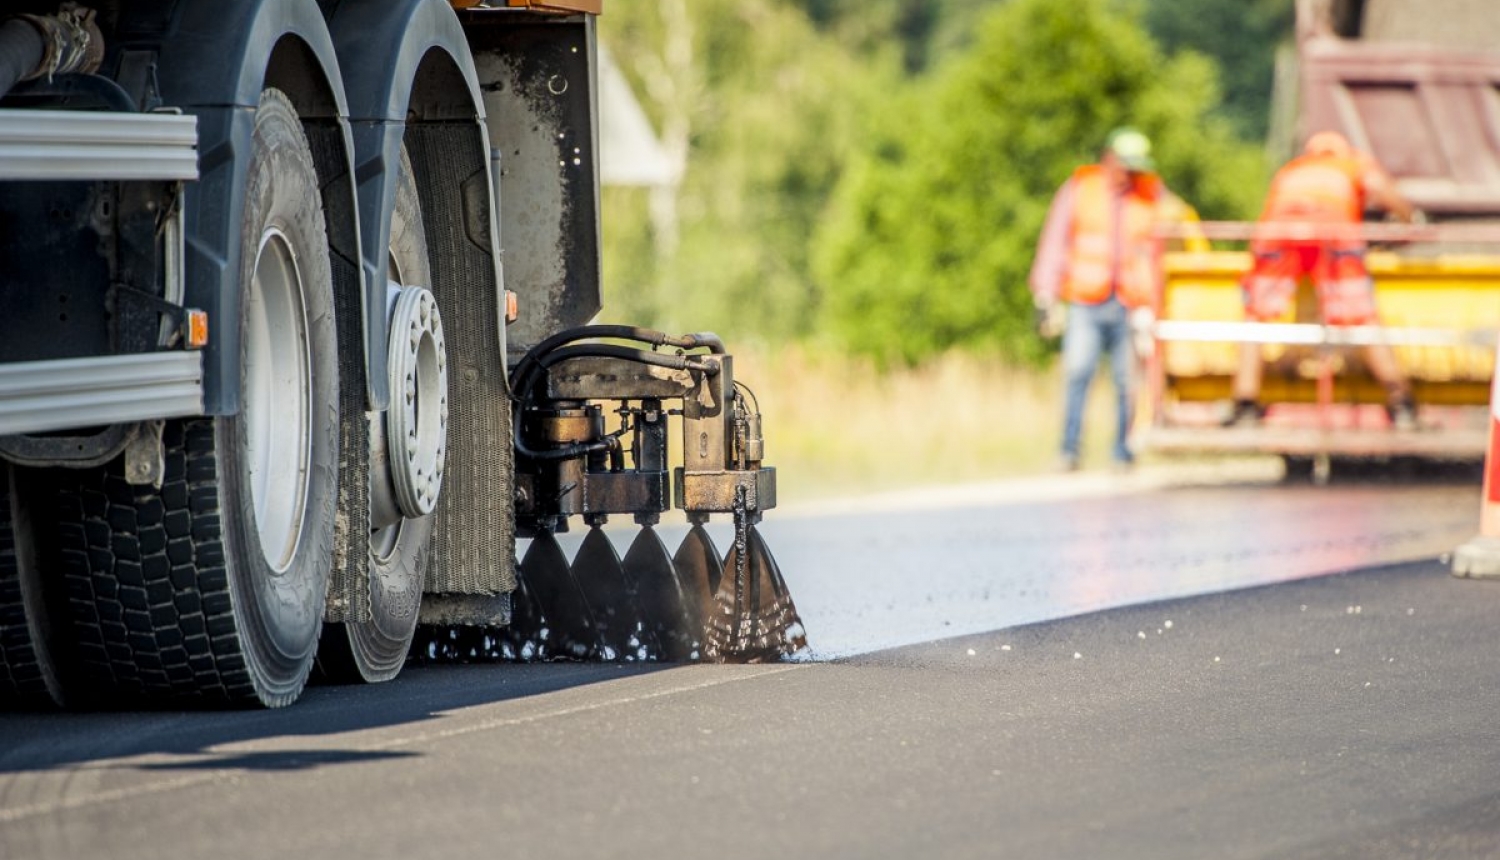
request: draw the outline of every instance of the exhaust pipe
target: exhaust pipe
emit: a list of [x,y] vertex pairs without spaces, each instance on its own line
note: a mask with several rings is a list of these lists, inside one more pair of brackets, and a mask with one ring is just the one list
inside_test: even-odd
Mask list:
[[49,80],[57,74],[94,73],[101,65],[104,54],[104,40],[95,20],[95,11],[70,2],[64,4],[52,15],[17,15],[0,22],[0,97],[4,96],[19,82],[45,77]]

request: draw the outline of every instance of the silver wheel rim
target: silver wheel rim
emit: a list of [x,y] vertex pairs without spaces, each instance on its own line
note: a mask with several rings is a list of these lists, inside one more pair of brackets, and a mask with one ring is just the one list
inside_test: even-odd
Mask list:
[[[369,540],[371,557],[379,564],[387,564],[399,549],[401,533],[405,519],[395,500],[391,471],[385,416],[381,415],[370,422],[370,479],[371,507]],[[401,264],[392,251],[387,258],[387,317],[389,318],[404,287],[405,280]]]
[[295,556],[305,517],[311,449],[311,362],[307,317],[296,255],[284,233],[271,226],[261,238],[250,288],[245,298],[246,318],[244,353],[244,400],[241,406],[246,461],[260,547],[267,564],[277,573],[286,572]]

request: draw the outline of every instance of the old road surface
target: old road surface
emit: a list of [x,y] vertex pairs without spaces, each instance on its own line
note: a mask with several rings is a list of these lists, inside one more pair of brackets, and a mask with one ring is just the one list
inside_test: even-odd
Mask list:
[[1145,474],[938,491],[809,512],[777,511],[765,525],[818,650],[811,661],[765,666],[416,666],[393,685],[310,689],[296,707],[278,712],[151,712],[0,716],[0,858],[40,858],[706,858],[875,857],[1164,858],[1497,857],[1500,846],[1500,583],[1452,579],[1437,558],[1474,533],[1479,494],[1475,484],[1291,486],[1256,480],[1172,487]]

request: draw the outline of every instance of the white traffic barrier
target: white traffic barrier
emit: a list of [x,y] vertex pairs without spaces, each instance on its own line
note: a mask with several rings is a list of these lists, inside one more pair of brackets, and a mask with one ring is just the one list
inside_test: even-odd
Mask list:
[[1452,571],[1455,576],[1479,578],[1500,578],[1500,345],[1497,345],[1497,363],[1491,391],[1489,432],[1485,461],[1479,535],[1459,547],[1453,555]]

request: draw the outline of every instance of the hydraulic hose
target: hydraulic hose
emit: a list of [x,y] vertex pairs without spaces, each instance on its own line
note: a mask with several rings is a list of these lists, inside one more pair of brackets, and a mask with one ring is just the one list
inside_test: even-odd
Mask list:
[[566,330],[544,340],[530,350],[528,355],[545,353],[563,344],[591,338],[612,338],[632,340],[656,346],[672,346],[684,349],[707,348],[720,355],[725,351],[723,343],[718,336],[712,333],[698,333],[674,336],[661,331],[625,325],[599,324],[578,327]]
[[0,24],[0,96],[5,96],[18,82],[62,74],[91,74],[99,69],[104,57],[104,41],[95,19],[95,12],[70,1],[62,5],[57,13],[45,16],[28,14],[10,17]]
[[519,391],[524,380],[532,374],[542,357],[567,344],[594,338],[610,338],[634,341],[647,344],[653,347],[670,346],[682,349],[704,348],[715,354],[724,354],[726,350],[721,339],[713,333],[697,333],[679,336],[674,336],[660,331],[633,326],[600,324],[577,327],[560,332],[536,344],[518,361],[511,377],[512,391]]
[[45,44],[41,31],[23,19],[13,18],[0,23],[0,97],[9,92],[16,83],[33,75],[41,65],[45,54]]
[[599,451],[618,450],[620,446],[619,439],[613,435],[608,435],[601,439],[590,442],[574,443],[562,447],[542,450],[535,450],[527,446],[522,437],[520,420],[518,416],[514,423],[514,446],[516,451],[524,457],[535,460],[558,460],[578,458]]
[[582,344],[555,350],[538,361],[539,369],[546,369],[571,358],[582,357],[611,357],[676,370],[699,370],[711,375],[718,372],[718,362],[694,356],[666,354],[612,344]]
[[676,370],[698,370],[711,375],[720,371],[717,362],[694,356],[664,354],[620,345],[591,343],[556,348],[538,358],[533,359],[530,366],[525,368],[518,364],[512,388],[516,397],[524,403],[529,397],[531,389],[543,370],[568,359],[578,357],[603,357],[616,358]]

